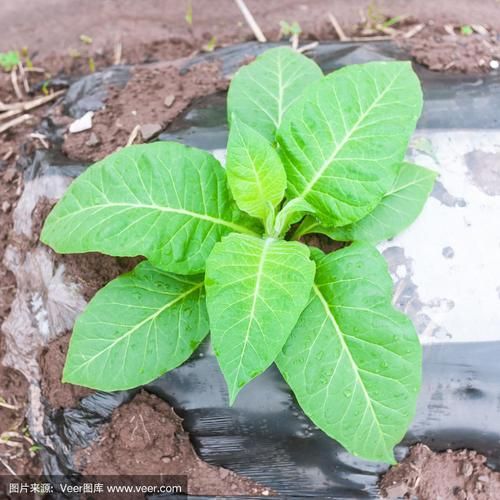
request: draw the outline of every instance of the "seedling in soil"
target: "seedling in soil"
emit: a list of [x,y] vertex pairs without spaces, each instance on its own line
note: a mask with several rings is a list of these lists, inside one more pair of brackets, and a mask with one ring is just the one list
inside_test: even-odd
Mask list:
[[286,21],[282,20],[279,24],[280,24],[280,34],[283,36],[296,36],[298,37],[302,32],[302,30],[298,22],[295,21],[291,23],[291,24]]
[[9,72],[16,66],[20,63],[20,59],[18,51],[10,51],[8,52],[0,53],[0,67],[5,71]]
[[29,55],[29,52],[28,47],[23,47],[21,50],[21,55],[23,59],[24,57],[24,65],[28,68],[33,68],[33,64]]
[[191,0],[188,0],[186,8],[185,16],[185,20],[188,25],[191,26],[192,26],[193,20],[193,12]]
[[302,32],[302,30],[298,22],[295,21],[290,24],[287,22],[282,20],[280,23],[280,36],[289,36],[292,47],[295,51],[298,47],[299,41],[299,37]]
[[88,65],[90,73],[94,73],[96,69],[95,65],[95,61],[93,57],[89,57],[88,60]]
[[[314,62],[288,48],[271,49],[235,74],[228,93],[229,136],[225,169],[210,153],[168,141],[127,147],[98,162],[76,179],[46,220],[41,239],[59,253],[100,252],[115,256],[144,256],[146,260],[99,291],[76,321],[62,380],[110,392],[144,385],[185,362],[208,334],[227,385],[231,405],[244,386],[275,362],[307,416],[320,428],[354,454],[368,459],[394,462],[393,446],[401,440],[412,418],[421,380],[421,347],[411,321],[391,305],[392,283],[385,261],[373,244],[397,234],[417,217],[433,185],[435,173],[402,160],[423,105],[420,85],[408,62],[377,62],[347,67],[325,76]],[[297,240],[302,235],[321,232],[337,240],[353,243],[328,255]]]
[[212,36],[210,39],[202,48],[204,52],[213,52],[216,47],[217,42],[217,38],[216,36]]
[[35,444],[36,445],[32,445],[29,449],[30,454],[35,455],[35,454],[43,449],[43,447],[39,445]]
[[473,34],[473,28],[469,25],[462,25],[460,29],[460,33],[465,36],[469,36]]
[[93,39],[89,36],[84,34],[81,34],[79,38],[81,42],[87,45],[91,45],[93,43]]

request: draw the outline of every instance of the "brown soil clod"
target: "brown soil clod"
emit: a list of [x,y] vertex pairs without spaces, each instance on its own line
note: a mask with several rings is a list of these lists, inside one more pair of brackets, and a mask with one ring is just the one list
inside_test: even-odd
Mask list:
[[267,496],[274,494],[271,490],[226,469],[209,465],[198,458],[182,426],[182,421],[167,404],[152,394],[142,392],[131,401],[114,412],[111,422],[104,428],[98,441],[90,447],[76,451],[75,462],[77,467],[84,476],[97,474],[106,475],[124,474],[141,475],[188,475],[188,493],[192,495],[225,495],[229,492],[233,495]]
[[438,453],[434,452],[424,444],[417,444],[411,448],[407,457],[399,464],[391,468],[382,478],[380,485],[382,496],[386,498],[417,498],[421,500],[454,500],[459,499],[490,500],[500,498],[500,473],[492,471],[486,464],[486,457],[474,451],[469,450],[449,451]]
[[[159,64],[135,69],[131,78],[124,89],[109,89],[105,108],[95,113],[91,130],[77,134],[67,134],[62,149],[70,159],[89,161],[96,161],[126,145],[133,131],[138,128],[144,141],[153,139],[196,98],[227,89],[228,81],[221,75],[219,65],[215,63],[203,63],[193,67],[185,74],[180,74],[178,67],[172,64]],[[98,141],[91,141],[91,135],[98,136]],[[164,105],[167,98],[169,106]]]
[[494,33],[486,35],[476,33],[467,36],[459,34],[450,34],[437,27],[428,26],[410,40],[400,40],[399,42],[417,62],[434,71],[447,72],[457,72],[469,74],[488,73],[493,69],[500,59],[500,46]]

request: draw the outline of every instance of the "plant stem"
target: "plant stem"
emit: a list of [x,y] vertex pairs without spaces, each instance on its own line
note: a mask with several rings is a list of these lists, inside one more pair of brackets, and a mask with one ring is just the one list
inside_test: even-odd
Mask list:
[[291,240],[299,240],[303,236],[312,232],[314,228],[318,227],[320,224],[312,219],[308,219],[306,216],[301,222],[294,232],[291,236]]

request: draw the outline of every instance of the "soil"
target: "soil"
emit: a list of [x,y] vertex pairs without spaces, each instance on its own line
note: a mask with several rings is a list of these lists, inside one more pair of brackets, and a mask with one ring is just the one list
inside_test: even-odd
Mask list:
[[80,285],[80,289],[84,297],[87,301],[91,299],[99,289],[118,276],[131,270],[143,259],[141,257],[131,258],[111,257],[96,253],[62,255],[60,261],[64,263],[66,271],[72,281]]
[[[34,444],[27,431],[27,423],[25,417],[27,398],[28,384],[25,378],[17,371],[0,365],[0,475],[40,474],[41,466],[36,451],[31,448]],[[0,359],[3,354],[2,338],[0,336]]]
[[316,247],[323,251],[323,252],[327,254],[337,250],[345,246],[346,244],[342,242],[338,242],[332,240],[326,236],[318,233],[319,234],[308,234],[302,237],[300,240],[310,246]]
[[86,396],[94,392],[89,389],[71,384],[62,384],[61,378],[69,343],[70,333],[50,343],[48,347],[41,353],[40,360],[42,394],[49,403],[52,408],[68,408],[75,407],[81,398]]
[[12,273],[5,268],[1,263],[6,248],[8,244],[8,239],[9,233],[12,227],[12,210],[14,209],[22,188],[22,183],[20,174],[12,167],[3,169],[0,162],[0,322],[5,318],[9,311],[11,302],[15,288],[15,281]]
[[[41,465],[35,450],[30,449],[34,444],[26,430],[25,409],[26,409],[28,384],[24,377],[17,371],[0,365],[0,475],[19,474],[39,474],[41,470]],[[0,357],[3,352],[0,337]]]
[[[3,367],[0,363],[0,435],[0,474],[8,474],[39,473],[40,465],[36,454],[28,450],[33,444],[30,440],[29,435],[25,436],[24,430],[26,426],[25,411],[27,400],[27,382],[23,376],[15,370]],[[8,235],[12,225],[12,219],[11,214],[22,188],[22,182],[19,173],[13,168],[4,168],[0,163],[0,258],[1,260],[8,242]],[[15,278],[0,262],[0,323],[8,313],[15,289]],[[3,355],[2,337],[0,335],[0,360]],[[3,442],[2,436],[8,440],[8,444]]]
[[407,41],[401,39],[398,43],[406,49],[416,61],[432,70],[465,73],[487,73],[491,71],[491,61],[500,61],[500,45],[498,41],[496,32],[489,32],[483,35],[476,33],[467,36],[461,35],[458,29],[451,30],[452,34],[448,33],[443,27],[428,26],[412,39]]
[[[175,59],[201,49],[212,37],[216,37],[217,47],[254,38],[233,0],[197,0],[192,2],[192,23],[186,21],[188,1],[168,0],[151,0],[146,3],[135,0],[88,0],[69,4],[64,0],[4,0],[1,7],[0,26],[0,51],[26,47],[33,53],[32,62],[38,66],[40,61],[53,61],[48,65],[57,71],[63,61],[77,67],[88,68],[88,56],[94,57],[97,68],[113,59],[117,45],[121,43],[122,61],[132,63],[154,60]],[[275,40],[279,37],[279,21],[298,22],[303,30],[302,39],[335,39],[336,34],[327,16],[327,12],[333,12],[347,35],[358,34],[362,16],[368,21],[407,15],[415,22],[440,26],[480,25],[500,33],[500,11],[497,0],[474,2],[467,0],[443,0],[439,2],[427,2],[419,0],[355,0],[333,3],[329,0],[247,0],[247,4],[268,39]],[[81,34],[91,37],[92,43],[84,43],[80,38]],[[32,29],[40,25],[44,29]]]
[[[63,150],[68,157],[76,160],[95,161],[124,146],[136,126],[153,129],[159,133],[196,98],[227,89],[228,83],[221,75],[217,64],[202,64],[195,66],[183,76],[177,67],[170,64],[154,67],[141,67],[135,70],[124,89],[110,89],[106,102],[106,108],[96,112],[93,118],[93,125],[91,130],[75,134],[68,134],[65,138]],[[137,139],[141,141],[141,132]],[[152,139],[147,136],[142,139]]]
[[435,453],[422,443],[411,448],[408,456],[399,464],[391,468],[383,477],[380,484],[382,495],[387,498],[417,498],[421,500],[491,500],[500,498],[500,473],[492,471],[486,464],[486,457],[471,450],[448,451],[440,453]]
[[78,469],[85,475],[188,475],[188,493],[192,495],[242,495],[265,496],[274,494],[271,490],[240,476],[226,469],[209,465],[198,458],[182,426],[182,421],[166,403],[153,395],[141,392],[129,403],[122,406],[114,412],[111,422],[102,430],[100,438],[95,444],[76,453],[75,462]]

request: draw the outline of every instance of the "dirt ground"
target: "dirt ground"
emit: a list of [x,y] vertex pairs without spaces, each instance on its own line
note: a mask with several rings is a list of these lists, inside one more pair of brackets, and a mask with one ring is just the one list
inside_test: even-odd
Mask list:
[[[119,61],[130,63],[179,58],[200,50],[212,40],[216,47],[254,38],[233,0],[148,0],[146,9],[142,0],[85,0],[79,1],[57,0],[4,0],[0,8],[0,51],[26,48],[36,66],[41,62],[50,71],[56,73],[63,67],[67,70],[89,70],[89,56],[97,67],[110,64],[120,51]],[[298,22],[302,30],[301,38],[305,40],[329,40],[339,38],[328,17],[329,12],[334,14],[346,35],[359,35],[373,24],[400,19],[400,23],[391,24],[388,29],[420,24],[424,27],[408,45],[416,58],[436,69],[475,71],[478,61],[492,52],[496,53],[494,37],[500,30],[500,7],[497,0],[485,0],[473,2],[466,0],[445,0],[438,2],[419,0],[356,0],[332,2],[328,0],[247,0],[247,4],[268,40],[280,39],[280,22]],[[470,42],[478,36],[458,37],[460,27],[465,25],[482,28],[494,36]],[[462,57],[475,57],[475,62],[463,64]]]
[[[185,19],[189,0],[148,0],[146,9],[145,2],[134,0],[2,0],[0,21],[0,51],[25,46],[37,50],[41,59],[53,53],[64,54],[69,48],[80,49],[79,34],[91,36],[96,47],[104,49],[118,40],[122,42],[125,56],[134,62],[160,54],[164,57],[172,58],[187,54],[215,36],[221,45],[248,39],[252,36],[233,0],[192,0],[192,26]],[[500,32],[500,9],[497,0],[443,0],[439,2],[420,0],[380,0],[376,2],[365,0],[335,1],[327,0],[246,0],[247,5],[268,38],[275,38],[278,34],[280,21],[299,22],[306,36],[316,38],[321,35],[332,39],[333,31],[327,17],[328,12],[334,13],[346,33],[354,32],[360,19],[360,8],[366,12],[370,4],[392,17],[407,14],[424,23],[431,22],[435,25],[456,24],[482,24]],[[178,39],[178,44],[172,44],[172,39]]]
[[188,476],[188,494],[193,495],[234,495],[269,496],[274,494],[270,489],[259,485],[226,469],[208,465],[197,457],[189,441],[189,437],[182,429],[181,420],[167,404],[155,396],[143,392],[134,398],[132,402],[119,408],[113,415],[112,420],[107,426],[96,443],[91,447],[78,452],[75,459],[78,468],[85,475],[110,475],[121,474],[152,475],[163,474]]
[[399,498],[417,498],[421,500],[451,499],[462,500],[494,500],[500,497],[500,473],[491,471],[485,464],[487,458],[474,451],[466,450],[454,451],[450,450],[440,453],[434,453],[427,446],[420,444],[413,447],[407,457],[399,464],[391,469],[383,478],[380,485],[383,497],[394,499]]
[[[0,366],[0,474],[40,474],[40,465],[35,444],[30,438],[25,417],[24,410],[28,385],[25,379],[19,373],[12,369]],[[3,349],[0,344],[0,355]]]
[[[25,49],[33,66],[41,71],[28,74],[29,94],[21,88],[22,98],[28,100],[61,88],[56,79],[53,88],[43,89],[43,82],[59,75],[78,77],[115,63],[139,64],[159,61],[154,66],[136,68],[124,89],[111,88],[104,109],[95,113],[92,131],[64,135],[63,152],[74,160],[93,161],[126,144],[137,125],[164,128],[196,98],[224,89],[229,85],[213,63],[196,67],[184,75],[179,74],[177,61],[205,50],[254,39],[233,0],[192,0],[192,22],[187,22],[188,0],[86,0],[3,0],[0,5],[0,51]],[[299,22],[302,29],[301,40],[332,40],[340,37],[327,16],[333,12],[347,36],[393,36],[391,29],[397,30],[396,42],[404,46],[412,57],[434,71],[491,72],[491,62],[500,59],[497,36],[500,31],[500,3],[496,0],[473,2],[463,0],[432,2],[413,0],[332,2],[328,0],[246,0],[269,41],[280,40],[280,21]],[[223,469],[212,468],[197,458],[171,409],[154,397],[142,394],[116,413],[97,444],[79,454],[80,465],[89,475],[101,465],[118,472],[126,459],[144,462],[156,472],[173,473],[183,467],[205,474],[206,482],[192,483],[191,493],[263,494],[264,489]],[[15,278],[1,263],[12,227],[12,214],[23,188],[21,176],[15,166],[20,154],[54,145],[42,137],[30,135],[44,116],[66,126],[73,120],[64,115],[59,98],[31,112],[31,120],[0,134],[0,325],[8,313],[15,290]],[[36,451],[25,428],[26,384],[21,374],[0,365],[0,430],[10,443],[0,441],[0,473],[27,473],[40,471]],[[408,463],[420,466],[418,488],[406,464],[392,470],[405,477],[386,476],[382,484],[388,493],[401,483],[399,491],[427,498],[460,498],[455,492],[465,491],[465,498],[485,498],[490,486],[476,486],[486,474],[494,488],[498,488],[498,478],[484,469],[479,455],[462,454],[456,459],[472,465],[473,471],[466,485],[450,476],[446,491],[425,489],[427,474],[435,473],[433,467],[447,471],[456,456],[432,455],[419,449],[410,456]],[[52,344],[41,354],[42,388],[49,404],[54,407],[72,407],[89,391],[60,384],[59,379],[67,347],[67,335]],[[85,298],[89,299],[104,282],[126,269],[130,263],[89,255],[64,257],[68,270],[85,289]],[[0,103],[8,104],[20,100],[14,93],[9,73],[0,72]],[[141,414],[145,420],[135,441],[124,443],[120,436],[129,435],[136,427],[134,414]],[[166,416],[172,434],[160,433],[155,426],[161,415]],[[398,21],[381,31],[377,26],[397,17]],[[91,276],[85,275],[97,259],[99,263]],[[462,26],[472,26],[472,34],[462,34]],[[89,461],[89,452],[99,459]],[[410,37],[404,38],[411,30],[416,32]],[[3,348],[0,334],[0,359]],[[139,132],[135,142],[142,140]]]
[[[152,69],[137,69],[124,89],[115,89],[110,92],[105,111],[96,113],[91,132],[68,135],[62,149],[69,158],[77,160],[94,161],[102,158],[126,143],[135,126],[149,126],[158,131],[163,129],[196,98],[214,93],[227,88],[229,82],[221,77],[217,64],[203,64],[194,66],[192,70],[181,76],[177,67],[168,64],[159,66]],[[170,106],[164,105],[166,99]]]

